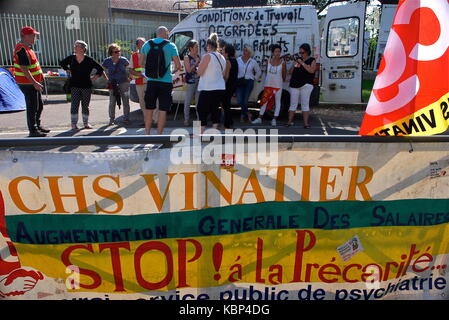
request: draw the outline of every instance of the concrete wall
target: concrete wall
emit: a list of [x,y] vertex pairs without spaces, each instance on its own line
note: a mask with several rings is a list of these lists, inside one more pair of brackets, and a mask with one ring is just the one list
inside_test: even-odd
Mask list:
[[109,0],[0,0],[0,13],[32,14],[62,16],[66,16],[66,8],[70,5],[75,5],[79,7],[80,11],[80,17],[109,18],[109,11],[108,6]]

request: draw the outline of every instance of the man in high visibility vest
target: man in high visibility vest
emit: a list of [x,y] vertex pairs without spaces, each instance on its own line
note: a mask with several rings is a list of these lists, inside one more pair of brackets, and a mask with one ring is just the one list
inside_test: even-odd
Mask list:
[[31,46],[35,43],[36,37],[40,33],[29,26],[21,28],[21,40],[15,47],[13,56],[14,70],[14,76],[17,83],[24,94],[27,107],[27,123],[30,134],[29,137],[45,137],[50,130],[46,129],[41,126],[41,116],[43,109],[42,93],[43,89],[43,73],[36,55]]
[[[145,43],[147,39],[140,37],[136,39],[136,45],[137,51],[132,53],[131,62],[129,66],[130,72],[133,76],[135,82],[137,94],[138,94],[139,102],[140,107],[144,116],[146,111],[145,105],[145,101],[144,99],[147,86],[147,81],[143,71],[144,71],[143,67],[140,64],[140,60],[142,55],[141,50],[142,47]],[[157,111],[156,113],[156,117],[153,113],[153,121],[157,122]]]

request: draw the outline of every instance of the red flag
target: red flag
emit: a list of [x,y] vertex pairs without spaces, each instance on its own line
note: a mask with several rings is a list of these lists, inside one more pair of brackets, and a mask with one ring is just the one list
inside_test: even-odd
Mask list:
[[446,131],[449,126],[449,0],[401,0],[398,6],[381,63],[359,133],[361,135],[385,135],[398,136],[407,135],[420,136],[436,134]]
[[[21,267],[20,261],[19,261],[16,250],[8,235],[6,227],[5,210],[4,201],[0,190],[0,280],[3,276],[7,275],[11,272]],[[1,291],[0,294],[1,297]]]
[[[276,93],[281,88],[268,87],[264,87],[264,90],[261,98],[259,101],[259,105],[262,106],[266,103],[270,101],[270,100]],[[272,109],[273,105],[271,104],[272,105],[268,105],[266,110],[268,111]]]

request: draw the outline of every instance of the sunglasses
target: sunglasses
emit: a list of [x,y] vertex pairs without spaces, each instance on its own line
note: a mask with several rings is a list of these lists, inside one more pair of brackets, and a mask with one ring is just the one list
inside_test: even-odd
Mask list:
[[122,51],[119,50],[117,51],[113,51],[113,53],[120,53]]

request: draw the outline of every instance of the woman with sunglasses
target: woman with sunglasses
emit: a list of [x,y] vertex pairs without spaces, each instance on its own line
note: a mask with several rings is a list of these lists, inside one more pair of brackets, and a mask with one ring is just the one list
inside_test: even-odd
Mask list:
[[108,50],[109,57],[104,60],[102,65],[107,72],[109,80],[109,119],[110,117],[109,125],[113,125],[115,123],[115,107],[117,103],[120,107],[120,99],[123,103],[124,120],[123,123],[126,125],[130,124],[129,115],[130,115],[129,92],[130,85],[129,80],[127,67],[128,67],[130,63],[125,57],[121,56],[121,49],[119,45],[113,43],[109,45]]
[[299,102],[301,103],[301,107],[303,118],[304,128],[308,129],[310,128],[309,119],[309,114],[310,110],[309,106],[310,98],[313,88],[313,81],[316,68],[316,62],[314,58],[310,56],[311,54],[311,48],[309,44],[305,43],[300,46],[299,53],[299,57],[295,61],[289,72],[292,74],[290,81],[290,104],[287,127],[293,125],[294,116]]

